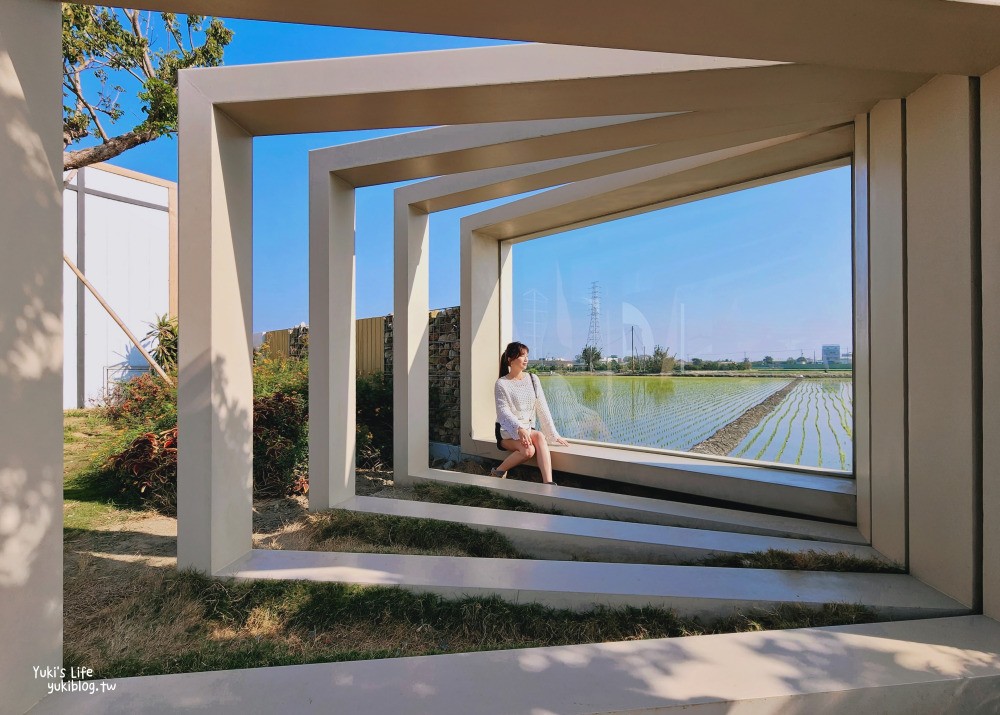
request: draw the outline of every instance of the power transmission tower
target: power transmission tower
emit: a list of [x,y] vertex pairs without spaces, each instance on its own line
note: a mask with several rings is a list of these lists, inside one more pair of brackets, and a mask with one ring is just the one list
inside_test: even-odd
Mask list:
[[600,326],[600,295],[598,281],[592,282],[591,297],[590,322],[586,346],[601,350],[602,344]]

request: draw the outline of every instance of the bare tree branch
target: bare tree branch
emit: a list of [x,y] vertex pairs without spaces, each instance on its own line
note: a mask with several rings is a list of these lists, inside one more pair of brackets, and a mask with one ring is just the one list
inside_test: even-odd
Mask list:
[[64,170],[77,169],[99,162],[106,161],[130,149],[158,138],[158,134],[153,131],[131,131],[116,137],[110,138],[100,145],[64,153]]
[[133,33],[143,48],[141,62],[143,71],[147,78],[155,76],[155,72],[149,52],[149,44],[143,31],[140,22],[140,10],[125,10],[124,12],[131,22]]
[[98,132],[103,141],[107,142],[109,138],[101,123],[96,110],[86,99],[83,91],[81,79],[81,73],[86,67],[86,62],[81,66],[76,67],[70,78],[73,88],[73,92],[77,99],[77,107],[85,109],[91,116]]

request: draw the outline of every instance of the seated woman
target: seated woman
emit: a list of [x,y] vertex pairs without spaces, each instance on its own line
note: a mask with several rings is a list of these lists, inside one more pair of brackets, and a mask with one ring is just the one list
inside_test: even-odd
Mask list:
[[[548,443],[568,447],[568,442],[558,435],[538,377],[525,371],[528,363],[528,347],[520,342],[511,342],[500,356],[500,376],[495,385],[495,395],[497,419],[495,430],[498,448],[512,453],[496,468],[491,470],[491,476],[505,478],[509,469],[535,456],[544,484],[554,484]],[[536,415],[541,423],[542,431],[535,430]]]

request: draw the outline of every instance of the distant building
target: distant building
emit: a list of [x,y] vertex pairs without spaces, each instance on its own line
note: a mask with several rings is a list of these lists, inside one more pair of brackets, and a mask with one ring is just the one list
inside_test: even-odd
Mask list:
[[841,360],[840,344],[835,344],[833,345],[823,345],[821,349],[821,361],[826,365],[832,365],[839,364]]
[[574,362],[570,360],[561,358],[545,358],[547,359],[531,360],[530,364],[537,367],[546,367],[556,369],[569,369],[574,366]]

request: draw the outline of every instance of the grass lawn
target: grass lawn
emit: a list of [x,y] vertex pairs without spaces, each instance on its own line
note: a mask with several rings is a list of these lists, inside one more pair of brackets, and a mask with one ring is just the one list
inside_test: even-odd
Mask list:
[[[389,588],[305,582],[238,582],[176,571],[176,520],[125,503],[103,490],[98,468],[120,434],[93,411],[69,411],[65,419],[64,653],[66,665],[90,667],[99,678],[322,662],[690,635],[695,634],[872,622],[877,614],[857,605],[831,605],[819,611],[790,607],[771,612],[748,612],[710,623],[680,618],[669,610],[654,608],[595,609],[579,613],[485,598],[451,600]],[[254,542],[258,548],[316,549],[512,558],[524,557],[501,535],[440,521],[334,511],[310,516],[301,497],[254,503]],[[413,498],[493,508],[538,511],[526,503],[476,488],[423,485],[408,495]],[[386,491],[391,474],[359,472],[359,493]]]
[[91,529],[120,522],[142,513],[109,495],[96,482],[95,477],[100,465],[122,432],[100,416],[96,409],[83,410],[69,410],[64,412],[64,530]]

